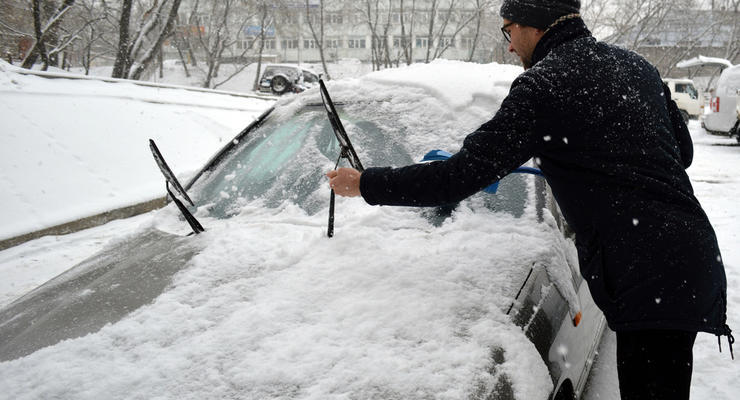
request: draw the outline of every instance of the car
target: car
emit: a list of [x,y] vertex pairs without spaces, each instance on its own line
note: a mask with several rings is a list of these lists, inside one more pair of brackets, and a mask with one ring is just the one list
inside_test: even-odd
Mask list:
[[309,88],[316,86],[320,78],[319,75],[307,69],[295,65],[279,64],[271,64],[266,66],[260,80],[259,91],[263,93],[269,93],[277,95],[282,95],[288,93],[299,93]]
[[737,123],[737,114],[736,109],[738,102],[738,93],[740,90],[740,64],[724,69],[717,82],[716,92],[710,103],[710,113],[706,115],[703,122],[703,126],[708,132],[721,135],[730,135]]
[[[561,216],[544,178],[530,174],[510,174],[499,181],[495,193],[481,192],[457,204],[436,208],[370,207],[360,199],[333,199],[323,174],[349,158],[368,166],[400,165],[426,161],[458,149],[464,136],[485,122],[500,105],[521,67],[438,61],[341,80],[280,100],[223,147],[187,184],[181,186],[166,161],[167,150],[150,143],[155,160],[164,174],[171,203],[159,211],[135,234],[128,236],[0,310],[0,390],[12,399],[31,392],[45,398],[152,398],[339,399],[578,399],[583,389],[606,323],[579,272],[573,235]],[[328,235],[327,215],[334,211],[334,237]]]
[[698,119],[704,112],[704,101],[703,96],[697,88],[691,79],[671,79],[667,78],[662,81],[671,89],[672,98],[676,103],[683,118],[686,124],[690,118]]

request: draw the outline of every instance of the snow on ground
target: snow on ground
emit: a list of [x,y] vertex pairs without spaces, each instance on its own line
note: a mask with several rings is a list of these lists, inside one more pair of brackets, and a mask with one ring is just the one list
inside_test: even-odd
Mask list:
[[[735,337],[740,337],[740,264],[740,208],[737,203],[740,198],[740,148],[734,139],[711,135],[702,129],[699,121],[691,119],[689,126],[694,144],[694,162],[688,170],[696,195],[710,219],[716,232],[727,274],[728,298],[728,324],[735,332]],[[738,398],[740,391],[740,346],[735,346],[736,361],[731,360],[726,338],[722,339],[722,352],[720,354],[716,336],[705,333],[699,333],[694,349],[694,365],[691,398],[697,400],[732,400]],[[584,396],[584,400],[619,400],[616,366],[616,335],[612,332],[606,332],[599,350],[599,358],[595,364]]]
[[148,139],[154,139],[172,167],[182,175],[193,173],[221,147],[271,105],[274,101],[172,89],[154,89],[125,82],[109,83],[93,80],[50,79],[18,74],[15,67],[3,62],[0,66],[0,119],[4,128],[0,140],[0,179],[3,189],[0,193],[0,240],[9,238],[163,196],[163,181],[149,150]]
[[[255,209],[244,211],[250,229],[238,230],[235,236],[226,236],[227,225],[221,237],[211,236],[203,238],[213,246],[198,258],[194,268],[179,276],[178,290],[166,294],[165,298],[121,323],[104,328],[102,333],[66,342],[12,363],[1,363],[8,373],[22,371],[41,359],[48,360],[31,377],[33,383],[52,382],[39,391],[29,386],[23,394],[29,398],[45,398],[44,393],[75,393],[82,397],[108,396],[104,389],[130,390],[133,382],[147,382],[141,393],[166,397],[178,393],[183,395],[211,388],[227,391],[226,386],[233,383],[267,390],[276,375],[299,373],[302,381],[320,380],[317,392],[351,382],[333,381],[315,371],[298,370],[274,371],[265,368],[277,359],[293,358],[324,368],[329,364],[340,371],[357,366],[346,364],[346,358],[372,360],[381,364],[389,359],[382,353],[349,354],[322,341],[323,334],[335,335],[347,328],[338,321],[323,319],[323,331],[294,332],[295,345],[285,348],[275,348],[275,353],[255,364],[247,360],[251,350],[238,348],[237,335],[251,335],[270,341],[270,332],[280,328],[267,315],[281,313],[288,321],[307,317],[319,319],[328,317],[318,307],[312,315],[289,315],[287,305],[309,299],[325,306],[341,307],[349,301],[361,308],[346,307],[347,315],[368,313],[371,303],[382,302],[385,310],[395,310],[394,304],[411,300],[372,282],[379,277],[423,294],[428,286],[447,291],[455,281],[439,282],[422,264],[401,274],[381,267],[399,260],[408,267],[400,239],[424,242],[427,237],[408,226],[394,224],[405,211],[362,207],[361,201],[349,199],[339,206],[343,213],[352,210],[353,216],[344,215],[332,248],[322,247],[324,216],[309,218],[289,210],[272,214]],[[689,125],[695,142],[694,164],[689,170],[697,196],[705,208],[717,232],[728,276],[728,324],[740,332],[740,250],[737,245],[740,233],[740,211],[736,205],[740,194],[740,179],[736,176],[740,166],[740,148],[731,140],[706,134],[695,120]],[[43,238],[0,252],[0,306],[67,269],[104,246],[111,238],[131,233],[141,226],[152,223],[152,213],[69,235]],[[120,106],[112,114],[109,103],[93,116],[94,120],[112,119],[121,126],[110,127],[125,132],[132,131],[128,124],[145,124],[158,127],[164,154],[178,171],[195,170],[204,160],[187,162],[205,152],[198,146],[181,146],[199,139],[169,128],[158,116],[176,112],[159,104],[135,100]],[[280,229],[280,224],[302,222],[305,226],[294,229],[285,239],[292,245],[275,250],[281,257],[262,259],[275,287],[283,287],[282,298],[265,301],[271,308],[253,309],[246,307],[246,296],[270,293],[253,291],[242,278],[224,286],[244,267],[238,261],[218,269],[212,261],[223,258],[219,251],[235,241],[246,245],[234,259],[249,257],[277,244],[258,241],[262,233]],[[696,344],[692,398],[702,400],[734,400],[740,392],[740,362],[730,361],[725,340],[722,353],[718,353],[716,337],[700,333]],[[368,227],[367,237],[384,236],[383,243],[394,251],[376,261],[377,267],[370,270],[317,268],[312,263],[299,263],[295,274],[286,273],[285,265],[305,258],[320,260],[335,257],[354,245],[340,230],[361,225]],[[19,106],[28,109],[43,103],[43,91],[66,93],[69,101],[82,101],[76,90],[70,97],[71,83],[60,88],[49,82],[10,78],[0,74],[0,99],[3,124],[13,120],[17,130],[33,125],[20,117]],[[534,241],[541,233],[496,223],[482,224],[462,213],[456,223],[449,226],[446,241],[437,243],[439,254],[453,253],[444,248],[477,242],[470,237],[505,235],[507,243],[518,243],[512,237],[517,234]],[[604,339],[584,399],[618,399],[614,351],[614,334],[608,333]],[[76,154],[60,157],[56,142],[41,143],[45,158],[58,162],[56,170],[72,175],[89,185],[106,187],[95,182],[100,177],[92,172],[115,166],[125,170],[133,167],[127,162],[109,162],[105,157],[93,158],[85,168],[72,169]],[[328,284],[342,272],[341,277],[365,289],[362,301],[341,296],[341,290],[330,292],[334,297],[320,298],[317,290],[299,283],[305,278],[316,287]],[[375,372],[371,379],[396,387],[408,387],[390,372],[399,368],[409,372],[416,365],[426,365],[420,355],[424,352],[406,356],[406,365],[387,365],[387,374]],[[491,344],[509,340],[508,346],[529,346],[516,332],[503,331],[492,336],[483,334],[490,326],[472,327],[480,339]],[[116,153],[135,153],[133,164],[147,164],[146,168],[155,171],[147,153],[136,151],[148,136],[120,143]],[[60,126],[71,136],[84,120],[73,113],[59,114],[42,135]],[[177,116],[197,114],[207,127],[222,123],[219,110],[193,107]],[[206,373],[197,376],[187,366],[191,357],[218,352],[221,356],[205,357]],[[161,330],[160,340],[144,344],[145,338],[135,339],[144,325]],[[453,363],[475,363],[483,358],[464,347],[458,347],[459,357]],[[2,134],[3,180],[10,181],[6,156],[19,162],[27,161],[7,151]],[[67,203],[71,191],[55,190],[45,199],[55,205]],[[31,195],[43,195],[55,182],[40,185],[19,178],[24,189],[39,189]],[[200,299],[199,287],[193,281],[219,288],[213,299]],[[125,107],[133,107],[146,118],[116,118],[116,114]],[[473,305],[462,299],[452,303],[433,303],[446,309],[462,310]],[[188,336],[171,330],[169,321],[175,321],[200,334]],[[122,197],[126,188],[139,189],[129,183],[110,190],[109,200]],[[227,134],[210,140],[216,142],[230,139],[245,123],[238,120]],[[391,313],[401,323],[422,324],[417,316]],[[198,303],[214,314],[205,320],[193,313],[193,306]],[[325,358],[306,358],[302,348],[319,347]],[[53,356],[70,351],[80,357],[72,364]],[[460,342],[436,341],[439,347],[422,349],[433,353],[447,346],[461,346]],[[485,247],[472,249],[493,260],[498,256]],[[154,191],[158,196],[162,190],[160,177],[155,173]],[[536,361],[518,360],[541,374]],[[218,380],[225,370],[231,370],[231,383]],[[524,390],[542,391],[535,378]],[[0,387],[6,392],[8,375],[4,372],[0,377]],[[420,300],[415,309],[422,315],[429,311]],[[144,368],[138,360],[150,358],[154,363]],[[33,88],[40,93],[18,94],[24,88]],[[256,369],[266,371],[261,375],[241,374]],[[114,176],[122,179],[129,171],[116,171]],[[384,81],[384,73],[378,73],[373,79]],[[431,279],[412,283],[419,275]],[[439,329],[430,322],[429,335]],[[123,371],[112,379],[109,371]],[[366,254],[367,259],[377,258],[377,253]],[[35,101],[23,101],[24,96],[35,97]],[[450,97],[451,104],[465,100]],[[99,380],[108,380],[105,385],[95,385]],[[438,260],[440,266],[454,262]],[[458,398],[453,390],[447,397]],[[68,151],[85,147],[69,146]],[[447,271],[453,278],[458,271]],[[181,387],[171,385],[173,378]],[[136,89],[126,87],[125,94]],[[1,204],[9,204],[4,196]],[[398,340],[410,340],[400,335]],[[83,367],[85,373],[75,373]],[[523,351],[524,357],[533,352]],[[90,371],[92,364],[99,369]],[[355,321],[358,328],[362,318]],[[58,100],[50,104],[58,107]],[[466,264],[461,269],[474,267]]]

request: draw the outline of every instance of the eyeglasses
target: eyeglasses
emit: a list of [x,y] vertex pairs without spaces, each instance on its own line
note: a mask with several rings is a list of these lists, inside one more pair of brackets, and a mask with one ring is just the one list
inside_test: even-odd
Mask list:
[[516,22],[510,22],[501,27],[501,31],[503,35],[507,42],[511,43],[511,32],[505,29],[507,28],[515,23]]

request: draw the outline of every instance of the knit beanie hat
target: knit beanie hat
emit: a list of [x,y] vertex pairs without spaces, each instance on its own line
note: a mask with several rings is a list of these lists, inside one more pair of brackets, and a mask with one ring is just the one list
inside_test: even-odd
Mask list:
[[559,17],[570,14],[579,13],[580,9],[580,0],[504,0],[500,10],[500,16],[506,19],[522,25],[543,29],[547,28]]

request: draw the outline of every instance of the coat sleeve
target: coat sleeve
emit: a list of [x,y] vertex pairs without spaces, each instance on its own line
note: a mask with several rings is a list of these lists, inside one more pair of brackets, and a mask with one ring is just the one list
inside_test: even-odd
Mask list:
[[673,131],[679,147],[681,159],[684,168],[688,168],[691,164],[693,159],[693,143],[687,127],[674,100],[672,100],[671,92],[668,86],[664,82],[663,84],[664,95],[666,99],[670,118]]
[[510,92],[493,118],[465,138],[463,145],[459,152],[446,160],[423,164],[417,164],[399,168],[368,168],[362,173],[360,184],[361,193],[366,202],[372,205],[435,206],[457,203],[503,177],[530,159],[534,154],[537,141],[533,137],[532,133],[535,121],[535,112],[536,86],[532,78],[524,74],[514,81]]

